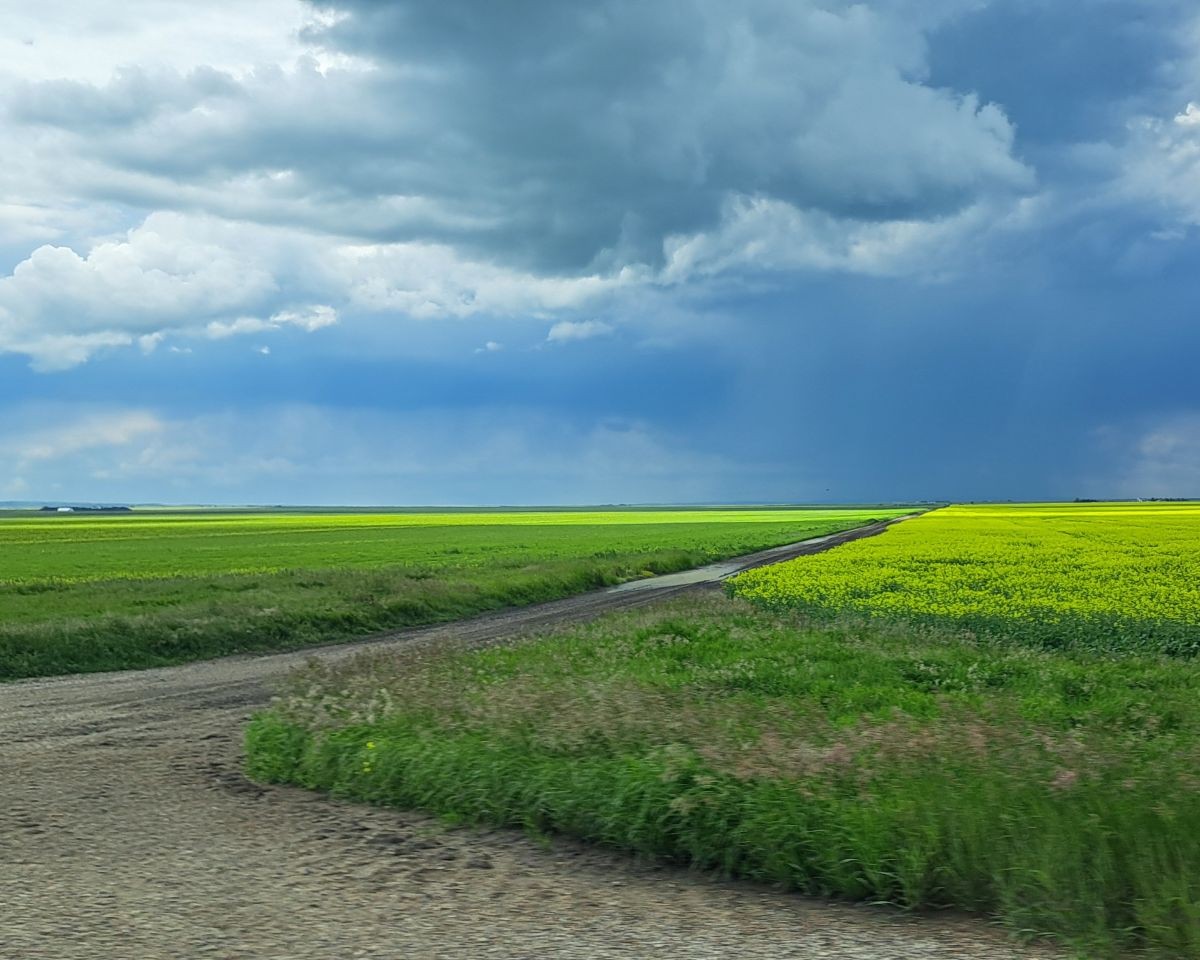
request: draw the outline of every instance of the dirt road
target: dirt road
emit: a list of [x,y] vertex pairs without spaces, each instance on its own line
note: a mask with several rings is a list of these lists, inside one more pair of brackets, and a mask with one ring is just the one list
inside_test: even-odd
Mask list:
[[[279,655],[227,659],[158,670],[37,680],[0,685],[0,960],[140,960],[186,958],[536,958],[750,957],[974,960],[1056,956],[1050,950],[1014,947],[982,922],[960,918],[909,918],[884,909],[819,902],[650,864],[565,841],[542,844],[515,832],[450,830],[420,815],[333,802],[299,790],[257,787],[239,774],[241,727],[252,711],[268,701],[270,681],[309,656],[343,657],[364,646],[357,644]],[[883,529],[877,526],[694,573],[377,640],[401,648],[422,644],[482,644],[707,586],[734,569],[821,549]]]

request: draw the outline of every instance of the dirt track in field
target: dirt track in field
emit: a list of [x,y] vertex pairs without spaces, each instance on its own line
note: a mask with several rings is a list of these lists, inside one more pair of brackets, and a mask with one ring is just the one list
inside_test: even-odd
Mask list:
[[[232,658],[165,669],[24,681],[0,686],[0,960],[147,960],[161,958],[296,958],[695,958],[762,957],[864,960],[988,960],[1058,956],[1051,950],[1014,946],[981,921],[953,917],[909,918],[884,908],[825,903],[630,858],[563,840],[543,844],[511,831],[450,830],[422,815],[342,803],[290,788],[260,788],[240,775],[241,728],[251,712],[269,701],[271,681],[309,657],[344,658],[367,644],[359,643],[277,655]],[[430,644],[482,645],[712,585],[735,570],[827,548],[886,528],[879,524],[682,575],[368,641],[401,649]]]

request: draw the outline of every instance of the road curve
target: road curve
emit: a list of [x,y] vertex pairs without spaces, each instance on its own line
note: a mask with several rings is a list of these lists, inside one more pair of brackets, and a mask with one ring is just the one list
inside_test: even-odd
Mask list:
[[820,902],[637,860],[563,840],[540,844],[512,831],[451,830],[418,814],[340,803],[291,788],[261,788],[240,776],[240,731],[250,712],[268,702],[271,681],[309,657],[342,658],[368,646],[397,648],[443,643],[478,645],[707,587],[739,570],[821,550],[887,529],[882,523],[701,569],[531,607],[354,643],[274,655],[236,657],[163,669],[30,680],[0,685],[0,960],[147,960],[327,958],[521,958],[760,957],[934,960],[990,960],[1057,956],[1047,949],[1016,947],[980,921],[962,918],[917,919],[879,908]]

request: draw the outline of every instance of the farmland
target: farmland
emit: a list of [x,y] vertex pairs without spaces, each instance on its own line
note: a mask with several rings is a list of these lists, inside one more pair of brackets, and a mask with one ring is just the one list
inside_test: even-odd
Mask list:
[[294,675],[247,732],[248,768],[260,780],[295,783],[374,803],[419,807],[460,819],[554,831],[815,894],[890,902],[909,909],[955,907],[999,918],[1015,933],[1050,937],[1088,956],[1200,957],[1200,665],[1193,653],[1197,510],[1191,505],[1045,505],[1034,507],[955,507],[904,522],[881,536],[735,579],[733,593],[678,600],[496,649],[403,657],[368,654],[336,666],[314,665]]
[[827,616],[850,612],[951,625],[994,636],[1055,647],[1084,646],[1097,651],[1119,653],[1139,650],[1189,656],[1200,652],[1200,504],[1088,504],[1084,505],[952,506],[896,528],[886,537],[854,544],[830,553],[748,572],[730,582],[733,593],[758,602]]
[[136,513],[112,516],[13,514],[0,519],[0,679],[160,665],[244,651],[292,648],[550,599],[651,574],[675,571],[726,557],[844,529],[905,511],[876,508],[860,510],[767,509],[408,513]]

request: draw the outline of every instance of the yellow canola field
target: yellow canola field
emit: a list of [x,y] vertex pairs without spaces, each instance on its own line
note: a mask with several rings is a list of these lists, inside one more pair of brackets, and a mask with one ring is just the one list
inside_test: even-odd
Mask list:
[[769,604],[833,612],[846,610],[876,615],[945,619],[971,623],[998,619],[1047,624],[1089,621],[1200,625],[1200,503],[1139,503],[1135,504],[1064,504],[951,506],[896,525],[880,536],[851,543],[829,552],[747,572],[731,582],[733,593]]

